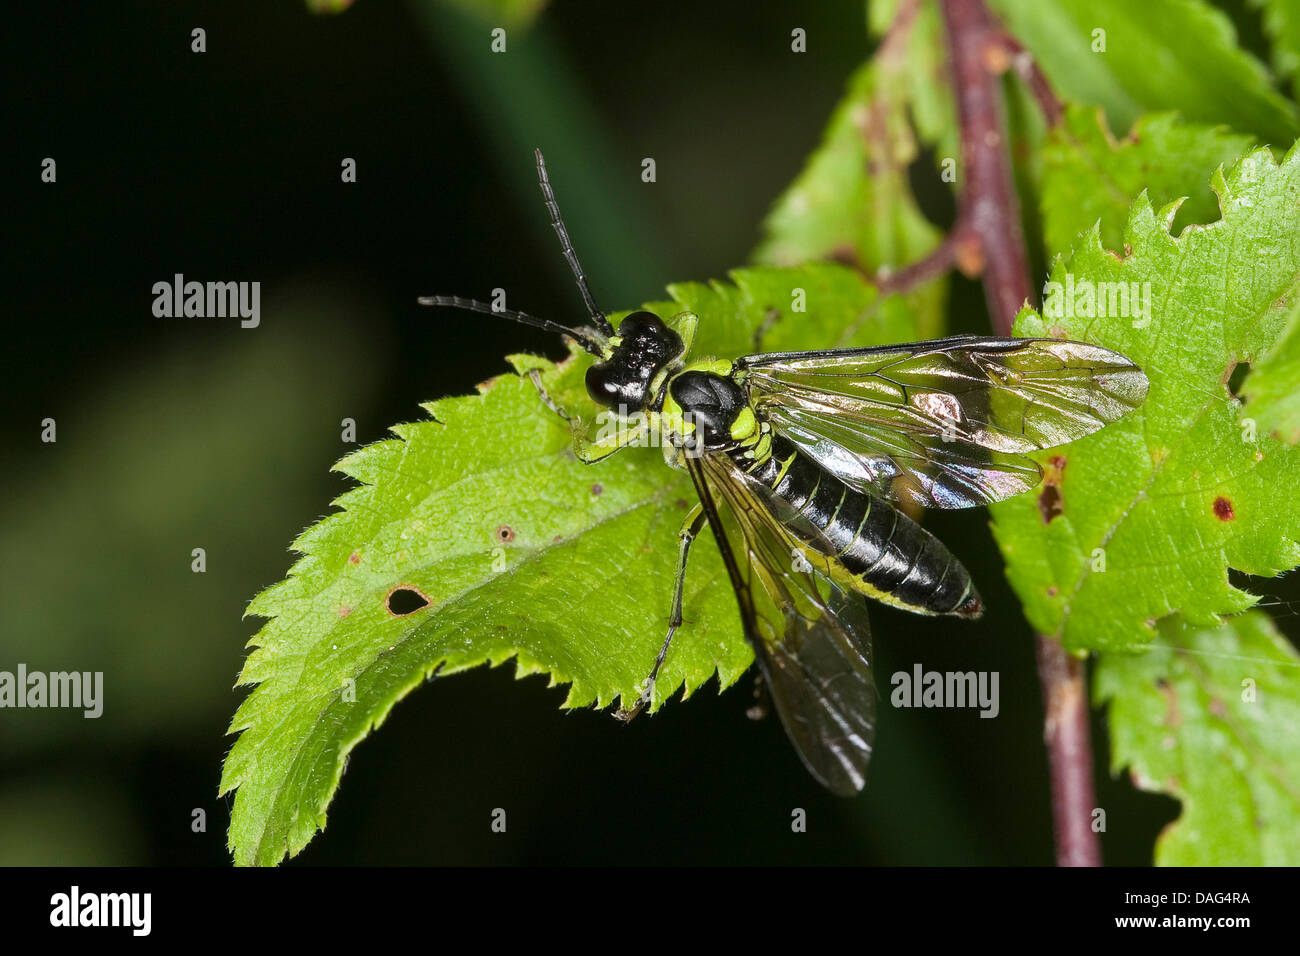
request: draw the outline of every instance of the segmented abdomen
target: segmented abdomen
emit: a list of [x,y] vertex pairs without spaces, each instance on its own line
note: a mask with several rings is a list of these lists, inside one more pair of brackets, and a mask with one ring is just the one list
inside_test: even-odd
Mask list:
[[756,464],[737,453],[733,459],[763,491],[778,518],[795,536],[817,551],[837,560],[856,580],[857,589],[886,602],[927,614],[979,615],[983,606],[967,572],[947,547],[887,501],[849,487],[779,435],[774,437],[769,458]]

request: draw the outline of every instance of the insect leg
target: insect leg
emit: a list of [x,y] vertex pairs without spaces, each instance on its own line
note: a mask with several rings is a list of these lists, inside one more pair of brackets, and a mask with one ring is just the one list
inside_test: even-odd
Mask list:
[[625,721],[633,718],[650,702],[658,674],[665,660],[675,633],[683,621],[682,607],[684,586],[689,552],[692,543],[705,523],[705,516],[702,505],[697,503],[685,520],[679,534],[680,541],[673,603],[668,632],[649,674],[643,684],[644,689],[633,707],[619,712],[618,716]]
[[537,389],[543,403],[554,413],[567,422],[572,423],[573,419],[550,395],[543,383],[538,369],[530,369],[528,373],[529,378]]
[[634,426],[628,427],[620,426],[615,432],[593,442],[587,438],[582,429],[581,420],[571,415],[553,399],[542,382],[539,370],[530,369],[527,375],[537,389],[542,402],[554,413],[570,425],[573,436],[575,456],[585,463],[590,464],[600,461],[626,446],[639,444],[646,432],[647,425],[643,419]]
[[580,422],[573,422],[574,451],[577,458],[586,464],[590,464],[603,460],[624,447],[641,445],[645,442],[648,431],[648,423],[642,417],[634,426],[621,422],[611,433],[592,441],[580,430]]

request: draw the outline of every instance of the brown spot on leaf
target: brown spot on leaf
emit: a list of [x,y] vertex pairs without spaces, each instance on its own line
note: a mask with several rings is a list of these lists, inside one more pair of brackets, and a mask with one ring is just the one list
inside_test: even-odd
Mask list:
[[1176,692],[1166,679],[1160,677],[1156,682],[1156,686],[1166,698],[1167,706],[1164,725],[1172,729],[1181,726],[1181,719]]
[[384,603],[386,611],[391,615],[396,617],[409,615],[429,606],[431,602],[427,595],[416,586],[409,584],[403,584],[395,587],[387,593]]
[[604,490],[603,486],[599,483],[594,483],[591,487],[591,494],[594,496],[598,496],[602,494]]
[[1048,524],[1063,513],[1062,497],[1058,485],[1045,485],[1039,496],[1038,503],[1041,516],[1044,524]]
[[1219,718],[1227,717],[1227,708],[1224,702],[1221,698],[1215,697],[1211,701],[1209,705],[1209,710],[1211,714]]
[[351,554],[348,559],[351,564],[356,565],[360,563],[361,558],[358,552],[354,551]]
[[495,533],[497,540],[503,543],[508,543],[514,540],[515,536],[515,531],[508,525],[502,525],[497,528]]
[[350,615],[352,608],[345,606],[340,606],[337,613],[339,617],[346,617]]
[[1213,510],[1215,515],[1222,521],[1229,521],[1235,519],[1235,514],[1232,503],[1227,497],[1219,496],[1213,502]]
[[1038,497],[1038,506],[1044,524],[1048,524],[1064,512],[1063,496],[1061,490],[1064,470],[1067,464],[1067,458],[1058,455],[1050,458],[1044,470],[1042,489]]
[[1059,593],[1058,587],[1051,585],[1046,588],[1046,595],[1050,598],[1055,598]]

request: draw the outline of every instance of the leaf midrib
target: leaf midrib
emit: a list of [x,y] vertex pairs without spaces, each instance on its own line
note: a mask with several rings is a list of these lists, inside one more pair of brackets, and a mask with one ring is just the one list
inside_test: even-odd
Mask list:
[[[559,545],[555,543],[548,544],[529,550],[524,558],[505,572],[487,577],[455,594],[436,607],[441,614],[467,596],[520,570]],[[314,716],[310,731],[301,738],[287,766],[289,771],[279,776],[281,783],[272,790],[272,806],[277,812],[281,807],[281,797],[299,767],[304,748],[322,722],[326,713],[337,703],[337,699],[332,700]],[[581,533],[566,539],[562,543],[567,545],[579,537],[639,509],[663,500],[668,485],[664,484],[659,492],[628,507],[612,513],[591,525]],[[337,755],[335,763],[336,773],[329,793],[333,793],[341,776],[339,768],[356,744],[365,738],[373,727],[374,708],[371,709],[372,718],[361,735],[346,743]],[[268,813],[264,818],[256,843],[255,861],[261,859],[272,815]],[[419,623],[414,623],[387,649],[391,651],[412,639],[419,630]],[[367,664],[353,673],[354,679],[359,680],[366,675],[378,660],[377,653]],[[300,688],[304,668],[300,667],[290,697]],[[277,860],[292,853],[289,847],[290,834],[286,832],[284,853]],[[401,700],[412,688],[408,688],[391,702]],[[321,808],[318,801],[313,811],[318,813]],[[559,683],[569,683],[571,679]]]

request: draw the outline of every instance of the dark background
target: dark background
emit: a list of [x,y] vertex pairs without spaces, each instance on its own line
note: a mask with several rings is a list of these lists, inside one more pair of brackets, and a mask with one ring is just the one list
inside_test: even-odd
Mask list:
[[[18,4],[6,12],[6,332],[0,668],[105,670],[106,714],[94,722],[66,710],[0,714],[0,863],[225,863],[229,802],[215,796],[244,645],[259,622],[239,619],[247,600],[288,570],[287,544],[348,486],[327,467],[344,453],[339,420],[354,417],[360,442],[382,439],[389,424],[421,417],[418,402],[461,392],[504,369],[506,351],[561,352],[557,340],[538,331],[415,306],[417,294],[509,292],[511,304],[545,316],[578,317],[580,305],[535,191],[531,147],[543,146],[574,239],[600,298],[612,310],[661,296],[665,282],[721,276],[746,261],[769,203],[802,167],[852,70],[870,51],[861,3],[620,4],[558,0],[531,31],[511,28],[505,57],[489,53],[489,25],[441,4],[364,1],[340,17],[311,16],[299,2]],[[352,756],[326,828],[294,863],[808,862],[934,864],[1051,862],[1048,793],[1031,635],[1006,584],[982,511],[926,519],[972,569],[991,611],[974,625],[873,610],[878,675],[911,668],[1000,671],[1002,714],[990,721],[972,711],[883,709],[867,793],[853,801],[826,796],[802,770],[776,721],[748,722],[749,679],[722,696],[706,692],[625,727],[604,713],[558,711],[563,694],[535,676],[516,683],[511,666],[441,680],[411,695]],[[1103,849],[1109,863],[1145,863],[1177,804],[1109,778],[1098,717],[1099,802],[1109,814]],[[236,319],[154,319],[151,286],[179,272],[198,280],[261,280],[262,327],[244,331]],[[954,330],[980,330],[986,321],[978,288],[960,281],[953,291]],[[946,226],[951,197],[924,192],[921,202]],[[791,26],[808,30],[809,53],[789,53]],[[340,184],[341,158],[357,159],[359,183]],[[489,832],[492,808],[508,809],[508,834]],[[790,833],[791,808],[808,809],[808,833]],[[57,159],[58,184],[38,181],[43,157]],[[58,444],[41,444],[39,421],[57,419]],[[207,53],[190,53],[190,29],[207,29]],[[191,548],[207,549],[207,573],[190,573]],[[640,182],[643,156],[657,158],[658,182]],[[193,809],[206,810],[207,832],[190,832]]]

